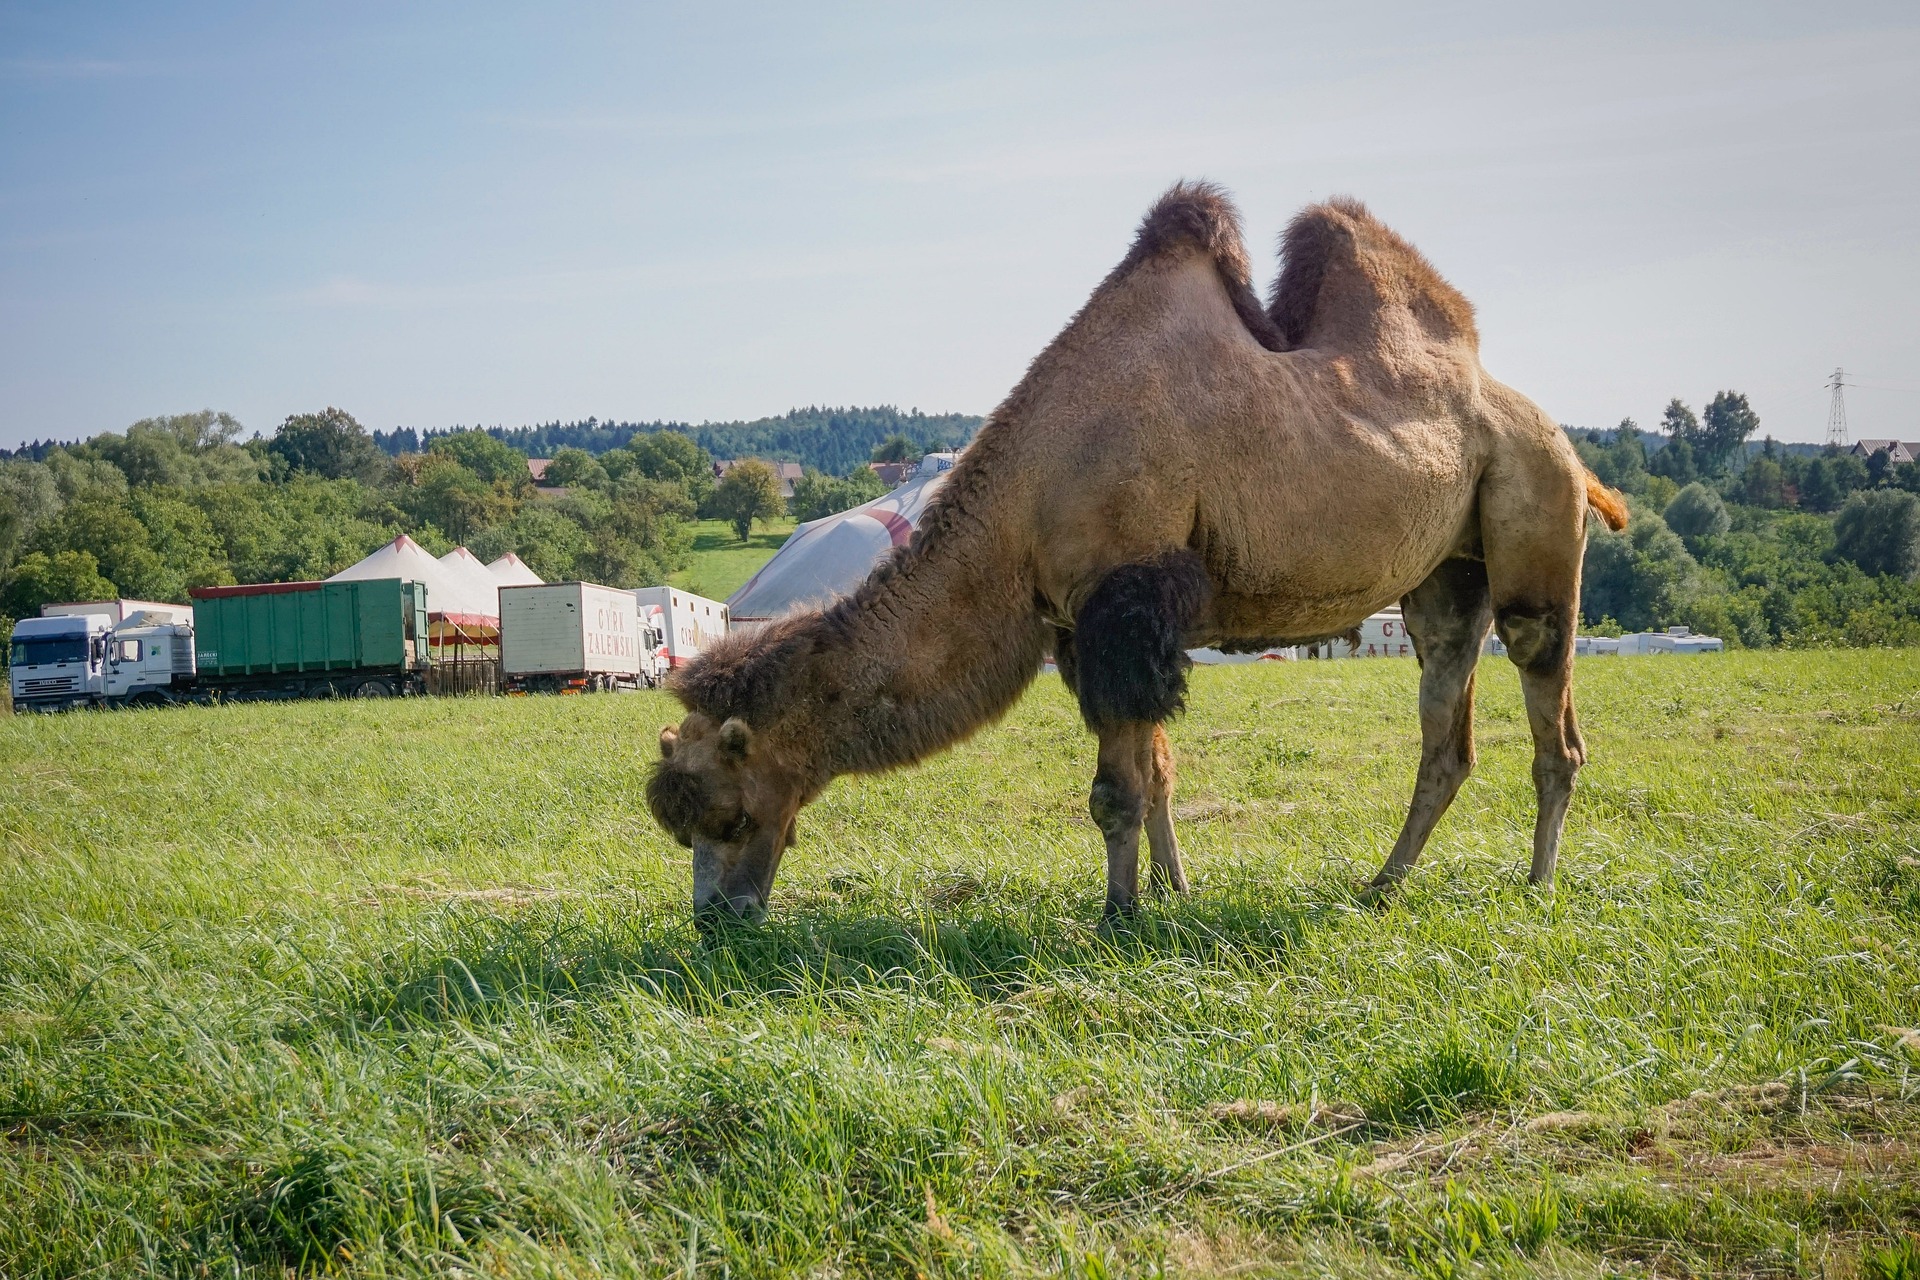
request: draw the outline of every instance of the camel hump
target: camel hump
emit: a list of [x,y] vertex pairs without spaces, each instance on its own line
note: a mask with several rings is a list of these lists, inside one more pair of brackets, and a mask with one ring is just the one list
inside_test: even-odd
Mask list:
[[1464,345],[1477,352],[1478,338],[1472,304],[1442,276],[1416,248],[1374,216],[1360,201],[1347,196],[1304,208],[1287,227],[1281,243],[1282,266],[1269,300],[1269,316],[1289,347],[1361,344],[1410,321],[1429,342]]
[[1108,280],[1117,281],[1141,265],[1181,249],[1197,249],[1211,258],[1237,313],[1255,339],[1272,350],[1287,349],[1251,285],[1250,262],[1245,248],[1239,212],[1222,188],[1211,182],[1182,180],[1170,187],[1143,218],[1131,249]]

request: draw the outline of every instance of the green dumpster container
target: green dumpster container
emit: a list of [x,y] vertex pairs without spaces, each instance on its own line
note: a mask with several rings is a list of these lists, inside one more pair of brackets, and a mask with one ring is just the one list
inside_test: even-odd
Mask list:
[[201,684],[281,692],[281,696],[352,692],[360,682],[380,693],[410,692],[429,664],[426,590],[424,584],[398,579],[289,583],[194,589],[196,661]]

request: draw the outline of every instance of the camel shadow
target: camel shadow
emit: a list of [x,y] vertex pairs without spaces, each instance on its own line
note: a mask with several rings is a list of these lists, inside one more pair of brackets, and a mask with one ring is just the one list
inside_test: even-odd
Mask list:
[[1112,929],[1096,928],[1093,915],[1065,903],[1037,904],[1005,911],[885,912],[860,903],[793,903],[762,924],[733,926],[704,938],[686,916],[647,918],[546,909],[454,919],[386,954],[349,984],[334,1007],[340,1020],[367,1029],[501,1018],[522,1010],[560,1018],[633,994],[700,1014],[759,997],[797,1002],[854,1000],[880,987],[999,1002],[1062,974],[1097,983],[1101,971],[1127,971],[1170,959],[1241,970],[1283,970],[1300,940],[1322,920],[1353,907],[1345,902],[1282,904],[1223,895],[1202,895],[1148,908],[1133,920]]

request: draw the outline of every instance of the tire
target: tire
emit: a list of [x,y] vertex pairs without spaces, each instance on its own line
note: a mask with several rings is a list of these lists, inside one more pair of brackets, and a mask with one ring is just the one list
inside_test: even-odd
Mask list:
[[354,687],[352,696],[359,699],[386,698],[394,696],[394,691],[390,683],[383,679],[376,678],[364,681]]

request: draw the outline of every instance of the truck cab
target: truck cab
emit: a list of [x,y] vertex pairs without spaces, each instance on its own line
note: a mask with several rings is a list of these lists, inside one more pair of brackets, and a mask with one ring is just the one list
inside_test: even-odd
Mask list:
[[113,627],[113,618],[102,613],[19,619],[12,634],[9,657],[10,690],[16,710],[55,711],[96,703],[103,696],[107,638]]
[[193,629],[191,623],[157,622],[142,614],[129,618],[106,636],[102,697],[107,704],[160,705],[173,702],[190,692],[196,673]]

